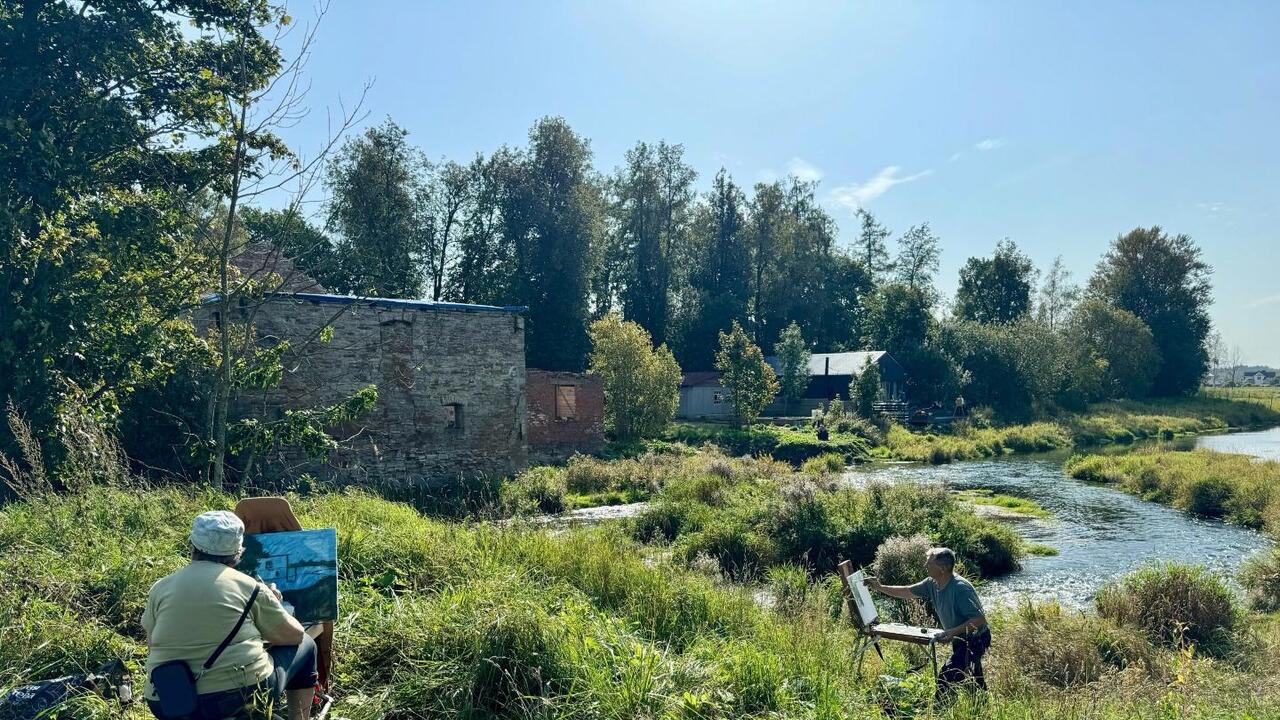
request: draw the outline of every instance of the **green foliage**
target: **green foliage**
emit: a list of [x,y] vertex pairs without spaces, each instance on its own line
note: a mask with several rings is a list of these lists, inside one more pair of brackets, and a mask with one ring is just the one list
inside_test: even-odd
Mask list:
[[660,142],[654,144],[639,142],[625,154],[625,165],[617,171],[611,184],[610,211],[617,221],[617,234],[613,244],[621,249],[616,259],[606,257],[597,271],[598,296],[612,299],[614,285],[620,285],[619,295],[625,316],[645,329],[660,346],[668,341],[673,279],[679,275],[673,254],[689,240],[694,202],[693,184],[698,174],[684,162],[684,147]]
[[[872,656],[858,678],[850,662],[832,663],[854,643],[853,630],[839,618],[840,590],[834,574],[808,585],[797,565],[780,565],[768,574],[778,610],[761,608],[752,589],[674,566],[608,528],[553,530],[429,520],[409,508],[358,492],[290,498],[304,526],[338,528],[341,657],[336,667],[342,690],[333,713],[356,720],[390,717],[704,717],[813,718],[816,708],[861,720],[882,717],[880,704],[890,698],[912,712],[925,713],[934,688],[926,679],[911,687],[881,692],[873,679],[879,674],[905,675],[909,660],[887,645],[885,664]],[[187,521],[201,510],[230,507],[235,498],[192,488],[151,489],[96,487],[82,493],[0,508],[0,573],[19,582],[0,586],[0,688],[92,668],[113,657],[137,662],[145,654],[138,617],[150,583],[184,563]],[[1256,666],[1180,657],[1146,644],[1139,633],[1087,615],[1028,605],[1015,614],[992,612],[997,638],[1014,638],[989,655],[988,676],[996,691],[976,702],[961,696],[954,707],[930,711],[941,720],[1093,717],[1099,720],[1268,717],[1280,706],[1264,663]],[[143,720],[150,714],[140,703],[126,708],[88,697],[60,710],[68,716]],[[1164,678],[1162,667],[1175,662],[1184,681]],[[1252,624],[1274,642],[1272,625]]]
[[856,259],[872,279],[880,279],[889,271],[894,269],[889,257],[885,242],[891,234],[872,214],[859,207],[857,215],[861,227],[855,246]]
[[593,180],[592,155],[589,141],[575,133],[563,118],[547,117],[539,120],[529,132],[529,148],[515,188],[520,204],[503,220],[519,222],[517,257],[521,258],[523,272],[514,279],[516,301],[528,306],[526,340],[528,366],[551,370],[582,370],[590,348],[586,328],[588,316],[587,299],[592,253],[602,231],[602,197]]
[[1123,489],[1148,499],[1172,504],[1181,509],[1252,527],[1261,527],[1271,519],[1280,519],[1280,462],[1272,461],[1259,462],[1250,457],[1209,451],[1171,452],[1157,447],[1120,455],[1077,455],[1068,460],[1064,471],[1077,479],[1118,484]]
[[740,325],[735,320],[729,333],[720,332],[720,348],[716,355],[716,367],[721,373],[721,383],[729,390],[729,402],[733,405],[735,417],[739,425],[750,425],[773,399],[778,391],[778,383],[773,369],[766,363],[760,350],[748,337]]
[[895,265],[897,280],[909,288],[932,295],[934,276],[938,270],[941,252],[938,238],[932,232],[929,223],[925,222],[910,228],[898,238],[899,250]]
[[605,426],[618,438],[623,441],[656,436],[666,429],[676,412],[679,401],[680,368],[665,345],[653,349],[649,334],[639,325],[611,313],[591,324],[589,332],[593,348],[589,360],[590,371],[601,378],[605,399]]
[[735,322],[745,320],[750,296],[750,259],[746,222],[746,200],[741,190],[723,169],[716,176],[705,203],[697,209],[694,227],[694,241],[689,249],[687,296],[682,304],[686,309],[680,319],[681,333],[678,358],[685,370],[705,370],[713,366],[717,349],[715,337]]
[[843,472],[846,468],[846,461],[844,456],[838,453],[829,453],[807,459],[800,466],[801,473],[816,475],[823,475]]
[[[217,139],[231,121],[223,97],[239,97],[262,88],[280,68],[280,57],[267,36],[280,14],[261,0],[224,4],[177,1],[160,11],[142,2],[116,3],[87,12],[72,3],[5,4],[2,23],[4,62],[0,63],[0,228],[0,398],[16,403],[46,443],[51,468],[57,465],[53,431],[65,413],[89,413],[99,422],[110,423],[133,388],[167,377],[184,348],[185,331],[179,318],[208,284],[212,269],[198,240],[210,229],[202,189],[222,186],[228,148]],[[13,439],[0,429],[0,449],[11,450]]]
[[1020,251],[1014,243],[1006,238],[1000,242],[991,258],[970,258],[961,269],[954,310],[957,318],[984,323],[1009,323],[1026,316],[1030,309],[1032,288],[1036,270],[1030,258]]
[[1055,603],[1040,605],[1025,603],[1020,605],[1005,633],[1019,640],[1007,649],[1012,654],[1011,663],[1030,678],[1055,688],[1074,689],[1102,680],[1109,674],[1132,669],[1155,675],[1159,670],[1156,653],[1140,633],[1105,620],[1068,610]]
[[830,453],[837,453],[849,461],[868,458],[870,444],[866,436],[836,431],[833,426],[830,440],[824,441],[818,440],[813,432],[774,426],[754,426],[750,428],[739,428],[684,424],[678,424],[671,430],[671,438],[692,445],[711,443],[734,455],[768,455],[775,459],[798,466],[809,458]]
[[528,469],[512,479],[502,484],[499,495],[503,508],[508,514],[557,513],[565,509],[566,486],[563,473],[556,468],[541,466]]
[[1101,261],[1089,285],[1089,295],[1107,302],[1113,307],[1131,312],[1149,327],[1162,362],[1152,384],[1152,393],[1163,396],[1189,394],[1197,389],[1208,368],[1207,340],[1210,328],[1208,307],[1211,302],[1210,268],[1203,260],[1200,250],[1187,235],[1168,236],[1157,225],[1150,228],[1137,228],[1117,238]]
[[1015,322],[996,325],[965,321],[956,321],[943,325],[940,342],[957,361],[968,380],[963,392],[967,402],[974,405],[990,406],[997,415],[1008,420],[1024,420],[1033,416],[1038,409],[1052,406],[1057,392],[1062,385],[1067,351],[1063,338],[1039,322],[1024,318]]
[[810,382],[809,365],[811,354],[798,325],[793,321],[783,332],[775,348],[780,368],[779,375],[780,393],[789,406],[801,399]]
[[868,359],[858,376],[851,382],[850,395],[858,415],[865,419],[873,419],[876,414],[874,405],[880,399],[881,389],[881,374],[878,365]]
[[1245,590],[1250,608],[1256,611],[1272,613],[1280,610],[1280,550],[1272,549],[1249,557],[1241,566],[1238,578]]
[[383,124],[367,129],[362,136],[345,141],[338,155],[330,162],[326,183],[329,195],[328,224],[340,237],[335,253],[342,274],[335,286],[341,294],[401,298],[420,298],[422,293],[424,277],[422,265],[416,260],[429,244],[430,220],[425,214],[430,205],[429,164],[422,153],[407,142],[408,131],[388,119]]
[[1100,616],[1140,630],[1153,640],[1167,646],[1182,647],[1193,645],[1203,652],[1220,655],[1230,650],[1234,644],[1233,631],[1241,624],[1241,615],[1232,592],[1219,577],[1201,567],[1180,565],[1172,563],[1147,567],[1103,588],[1095,597]]
[[[240,218],[250,243],[268,242],[280,251],[281,255],[294,263],[305,274],[327,288],[342,288],[345,282],[334,246],[326,234],[314,227],[304,218],[296,207],[268,210],[249,207],[240,212]],[[281,278],[288,283],[291,278]]]
[[1090,299],[1076,307],[1067,331],[1067,341],[1076,354],[1075,362],[1088,368],[1096,368],[1096,372],[1078,371],[1073,377],[1075,381],[1071,389],[1088,402],[1125,398],[1141,398],[1147,395],[1158,372],[1162,361],[1150,329],[1135,314],[1111,307],[1098,300]]

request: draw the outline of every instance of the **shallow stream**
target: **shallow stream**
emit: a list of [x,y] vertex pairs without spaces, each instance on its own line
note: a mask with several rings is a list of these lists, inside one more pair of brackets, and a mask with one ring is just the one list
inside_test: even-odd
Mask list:
[[[1007,521],[1026,539],[1056,548],[1060,555],[1025,557],[1022,570],[986,583],[980,592],[985,599],[1001,604],[1012,603],[1025,596],[1038,599],[1055,598],[1067,605],[1085,606],[1102,584],[1152,561],[1174,561],[1203,564],[1230,577],[1245,557],[1271,546],[1273,541],[1256,531],[1196,517],[1166,506],[1148,502],[1114,488],[1071,479],[1062,470],[1063,456],[1021,457],[940,465],[894,464],[852,470],[845,475],[848,481],[860,485],[873,480],[942,484],[953,489],[981,488],[1034,500],[1054,515],[1052,519],[1021,518]],[[1196,446],[1275,459],[1280,456],[1280,427],[1268,431],[1197,437]]]

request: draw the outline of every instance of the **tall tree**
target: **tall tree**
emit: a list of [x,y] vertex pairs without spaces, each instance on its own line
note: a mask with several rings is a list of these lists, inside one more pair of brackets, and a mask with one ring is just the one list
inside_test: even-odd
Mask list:
[[654,145],[641,142],[626,153],[625,166],[616,172],[612,184],[611,210],[615,220],[617,241],[609,246],[601,268],[604,285],[618,284],[625,315],[649,331],[656,343],[666,342],[670,315],[673,247],[687,238],[690,206],[693,200],[692,184],[697,174],[683,162],[683,147],[660,142]]
[[887,248],[886,242],[892,232],[883,226],[870,212],[860,208],[857,212],[857,217],[860,223],[860,232],[854,248],[854,255],[869,275],[876,280],[883,278],[893,267]]
[[721,374],[721,382],[729,390],[729,402],[733,406],[735,418],[740,426],[750,425],[769,404],[777,394],[779,387],[775,373],[765,361],[760,348],[753,343],[737,321],[733,321],[730,331],[718,333],[719,348],[716,354],[716,368]]
[[448,280],[445,297],[453,301],[480,304],[502,304],[515,301],[515,243],[524,233],[522,209],[518,202],[523,159],[518,151],[503,147],[488,157],[478,156],[466,167],[469,204],[458,239],[458,259]]
[[[0,10],[0,403],[11,402],[46,443],[47,461],[56,466],[58,452],[48,443],[60,416],[78,407],[102,422],[115,418],[121,399],[136,387],[166,374],[190,335],[176,319],[211,282],[212,264],[192,240],[209,229],[198,198],[231,159],[232,147],[216,137],[230,120],[220,98],[260,88],[280,67],[280,56],[261,30],[281,20],[263,0],[227,3],[175,0],[162,5],[135,0],[108,3],[6,2]],[[12,450],[9,428],[0,427],[0,450]]]
[[677,355],[685,369],[708,369],[713,365],[718,333],[746,319],[751,287],[744,198],[742,192],[723,168],[717,175],[696,220],[695,235],[689,279],[689,295],[680,348]]
[[775,348],[779,369],[780,393],[785,400],[789,409],[803,397],[810,381],[809,364],[812,355],[797,324],[793,322],[783,332]]
[[1096,375],[1098,384],[1091,388],[1085,388],[1087,401],[1123,398],[1140,398],[1147,395],[1162,363],[1152,332],[1143,321],[1130,312],[1112,307],[1096,298],[1080,303],[1073,314],[1067,333],[1069,344],[1079,355],[1079,361],[1097,364],[1099,371]]
[[429,179],[430,165],[421,152],[407,142],[408,132],[388,118],[384,123],[367,129],[361,136],[347,140],[330,165],[326,182],[330,197],[328,212],[328,228],[338,233],[337,254],[345,275],[337,289],[348,294],[416,299],[422,296],[425,276],[423,262],[432,243],[433,222],[429,214],[431,204]]
[[991,258],[971,257],[961,269],[954,310],[957,317],[984,323],[1010,323],[1029,313],[1035,271],[1034,263],[1007,238],[998,244]]
[[240,217],[249,243],[265,242],[275,246],[283,257],[293,262],[300,271],[327,288],[335,287],[342,277],[332,242],[325,233],[308,222],[295,206],[282,209],[245,208]]
[[473,207],[473,186],[468,168],[450,160],[438,166],[432,176],[432,191],[428,194],[433,204],[428,219],[432,224],[427,236],[428,245],[426,249],[429,291],[432,300],[441,300],[445,293],[447,280],[458,260],[460,237],[463,233],[467,214]]
[[895,265],[898,281],[911,288],[932,290],[934,277],[939,267],[940,251],[938,239],[932,232],[927,222],[908,228],[898,240],[899,250]]
[[1211,328],[1208,311],[1211,300],[1210,267],[1202,258],[1200,250],[1187,235],[1167,235],[1157,225],[1150,228],[1138,228],[1118,237],[1100,262],[1090,282],[1088,294],[1134,314],[1150,328],[1162,362],[1152,384],[1152,394],[1173,395],[1195,392],[1208,367],[1207,338]]
[[[530,131],[530,143],[516,196],[522,201],[525,229],[517,238],[515,288],[518,301],[528,305],[527,362],[533,367],[555,370],[583,370],[589,349],[587,330],[591,251],[602,230],[602,197],[591,167],[592,152],[588,141],[575,133],[563,118],[549,117],[539,120]],[[517,213],[507,212],[509,222],[521,220]]]
[[1046,274],[1039,292],[1037,307],[1037,317],[1051,329],[1058,329],[1065,325],[1081,295],[1081,289],[1072,281],[1070,272],[1066,268],[1061,255],[1058,255],[1054,260]]

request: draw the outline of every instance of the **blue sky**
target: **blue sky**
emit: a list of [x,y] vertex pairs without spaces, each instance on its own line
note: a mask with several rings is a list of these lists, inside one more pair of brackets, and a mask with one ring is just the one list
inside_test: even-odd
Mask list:
[[[722,165],[743,185],[791,173],[820,180],[820,197],[838,220],[845,242],[854,235],[853,208],[865,206],[896,232],[928,220],[943,241],[941,287],[950,293],[963,260],[1009,236],[1043,268],[1059,253],[1082,283],[1113,237],[1136,226],[1157,224],[1195,238],[1216,270],[1214,319],[1228,344],[1239,345],[1244,361],[1280,365],[1280,244],[1274,229],[1280,218],[1280,3],[994,2],[407,2],[335,0],[320,28],[309,66],[311,116],[284,134],[300,151],[313,151],[325,134],[326,115],[371,80],[367,124],[393,117],[430,156],[462,160],[505,144],[523,144],[529,127],[541,115],[561,115],[592,142],[598,169],[609,172],[638,139],[682,143],[704,186]],[[310,5],[292,4],[299,23],[310,19]]]

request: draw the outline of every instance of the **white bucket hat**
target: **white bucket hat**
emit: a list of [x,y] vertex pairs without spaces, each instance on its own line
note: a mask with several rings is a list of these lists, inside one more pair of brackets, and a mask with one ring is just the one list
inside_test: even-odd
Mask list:
[[194,519],[189,539],[193,546],[199,550],[210,555],[223,556],[231,556],[241,552],[244,529],[243,523],[234,513],[227,511],[209,511],[199,515]]

